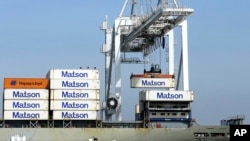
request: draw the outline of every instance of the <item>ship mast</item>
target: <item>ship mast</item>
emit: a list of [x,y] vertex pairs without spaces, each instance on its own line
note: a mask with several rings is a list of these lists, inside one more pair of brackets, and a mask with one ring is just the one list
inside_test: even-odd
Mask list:
[[[179,0],[125,0],[124,4],[119,15],[116,19],[112,28],[108,28],[107,17],[100,28],[105,32],[105,42],[102,47],[102,51],[105,55],[105,100],[103,109],[105,110],[105,120],[111,120],[114,113],[117,121],[121,121],[121,87],[122,83],[121,78],[121,64],[125,63],[128,64],[147,64],[149,63],[145,58],[157,50],[165,47],[165,39],[168,43],[166,50],[168,54],[168,58],[166,58],[168,64],[167,71],[169,75],[179,74],[177,76],[177,82],[174,87],[165,88],[168,90],[180,90],[181,77],[182,75],[183,90],[189,90],[188,61],[188,52],[187,29],[187,24],[186,17],[193,13],[193,9],[187,8],[179,4]],[[182,37],[180,61],[177,73],[175,73],[174,48],[174,28],[179,27],[181,28],[181,37]],[[137,55],[133,56],[136,53],[142,53],[143,58],[141,58]],[[111,80],[114,73],[114,84],[112,86]],[[125,11],[129,11],[129,15],[125,15]],[[111,88],[114,88],[115,92],[111,92]],[[130,10],[126,9],[130,8]],[[133,57],[126,57],[131,56]]]

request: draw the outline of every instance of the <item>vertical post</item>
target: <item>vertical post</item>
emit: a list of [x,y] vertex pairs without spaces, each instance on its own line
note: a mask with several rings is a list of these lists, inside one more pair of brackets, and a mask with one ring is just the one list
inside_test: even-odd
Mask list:
[[112,30],[110,29],[106,29],[108,30],[104,32],[106,32],[106,44],[105,48],[106,46],[105,59],[105,95],[106,93],[105,98],[107,99],[109,97],[110,93],[110,86],[111,84],[109,78],[110,80],[110,71],[112,71],[111,68],[112,70],[111,64],[113,63],[109,60],[111,60],[111,46],[112,34]]
[[[112,44],[112,29],[107,28],[105,31],[106,35],[105,37],[106,39],[106,43],[105,48],[106,46],[105,53],[105,100],[106,102],[109,97],[111,92],[110,86],[111,88],[111,80],[112,64],[112,50],[111,52],[112,46],[111,48]],[[104,112],[106,112],[105,115],[105,120],[109,121],[111,120],[111,116],[107,115],[107,111]]]
[[[108,26],[107,15],[105,21],[103,21],[101,28],[105,33],[105,42],[102,47],[102,52],[104,53],[105,57],[105,100],[106,102],[109,97],[111,92],[110,90],[111,84],[111,80],[112,62],[112,53],[113,55],[112,46],[112,32],[113,32],[112,28],[108,28]],[[105,120],[109,121],[110,119],[111,121],[111,116],[109,115],[108,114],[107,110],[105,109]],[[104,109],[102,109],[101,114],[102,120],[103,118],[103,111]]]
[[182,56],[183,72],[183,86],[184,90],[189,90],[189,77],[188,62],[188,46],[187,31],[187,21],[185,20],[180,24],[182,31]]
[[169,67],[168,65],[169,69],[169,73],[170,75],[174,75],[174,34],[173,30],[170,30],[167,35],[168,35],[169,40],[168,49],[168,59]]
[[[115,38],[115,94],[120,97],[121,97],[121,62],[120,47],[121,41],[120,37],[121,33],[119,25],[121,19],[119,18],[115,20],[115,30],[118,30],[116,31],[115,32],[115,36],[114,34]],[[121,109],[118,109],[116,113],[116,120],[121,121]]]
[[[173,29],[169,31],[167,35],[168,35],[169,40],[167,41],[169,42],[168,45],[168,67],[169,71],[168,71],[170,75],[174,75],[174,56],[175,58],[174,53],[174,34]],[[174,88],[170,88],[170,90],[174,90]]]

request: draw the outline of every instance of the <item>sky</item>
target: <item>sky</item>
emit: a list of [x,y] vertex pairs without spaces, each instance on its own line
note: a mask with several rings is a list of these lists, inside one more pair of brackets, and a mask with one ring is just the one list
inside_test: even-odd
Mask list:
[[[104,97],[104,71],[105,67],[104,56],[100,51],[104,40],[104,32],[100,30],[100,25],[107,15],[110,28],[114,24],[114,20],[118,17],[122,8],[124,1],[120,0],[70,0],[0,0],[0,80],[0,85],[3,86],[3,78],[8,77],[45,77],[50,68],[70,69],[74,69],[90,67],[91,68],[97,67],[100,71],[101,87],[101,97]],[[192,105],[192,115],[200,125],[220,125],[220,120],[239,115],[245,115],[245,124],[250,124],[250,113],[249,109],[250,105],[250,82],[250,58],[249,54],[250,50],[249,46],[250,42],[249,36],[250,30],[250,16],[249,1],[240,2],[224,0],[216,1],[212,0],[208,1],[202,0],[197,1],[193,0],[182,0],[185,5],[194,9],[194,13],[187,18],[188,22],[189,67],[190,89],[195,91],[195,99]],[[138,72],[142,71],[143,66],[128,65],[122,65],[122,112],[122,116],[124,120],[134,120],[134,108],[138,101],[138,89],[130,89],[129,78],[132,71]],[[0,97],[0,110],[2,107],[2,94]],[[0,87],[0,91],[3,91],[3,87]]]

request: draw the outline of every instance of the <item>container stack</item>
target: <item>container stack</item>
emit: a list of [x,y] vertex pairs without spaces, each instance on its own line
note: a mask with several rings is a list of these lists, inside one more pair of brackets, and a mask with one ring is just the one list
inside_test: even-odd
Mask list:
[[141,121],[145,121],[144,125],[147,127],[154,127],[158,128],[165,127],[181,127],[185,128],[190,126],[190,123],[192,119],[191,112],[191,103],[194,99],[194,95],[193,91],[189,90],[175,90],[175,79],[174,75],[166,73],[162,73],[158,66],[152,66],[151,70],[149,71],[144,70],[144,74],[132,74],[130,78],[131,88],[146,88],[139,92],[139,104],[136,108],[135,119]]
[[48,115],[49,99],[49,89],[48,91],[49,82],[47,78],[4,78],[4,94],[3,92],[4,98],[4,120],[48,120],[49,114]]
[[50,109],[53,114],[53,120],[96,120],[98,117],[98,112],[100,109],[100,88],[99,71],[96,69],[51,69],[47,75],[50,80]]

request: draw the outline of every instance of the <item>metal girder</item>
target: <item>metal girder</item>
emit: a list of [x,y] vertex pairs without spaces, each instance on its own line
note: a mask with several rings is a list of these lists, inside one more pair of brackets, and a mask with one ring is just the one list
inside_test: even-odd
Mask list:
[[138,35],[142,33],[142,31],[150,25],[161,16],[162,12],[162,10],[157,10],[159,11],[154,12],[149,18],[142,23],[143,24],[137,27],[139,28],[134,29],[131,33],[127,35],[127,37],[122,44],[121,48],[122,47],[125,46],[127,43],[135,39]]
[[[138,42],[143,39],[147,40],[153,38],[160,37],[164,36],[167,32],[174,28],[180,23],[189,15],[193,13],[193,9],[185,8],[166,8],[163,7],[159,8],[154,12],[147,18],[142,22],[134,28],[132,30],[129,34],[123,34],[123,39],[121,47],[121,51],[124,52],[131,52],[129,51],[135,52],[135,51],[139,52],[143,51],[143,48],[150,45],[147,43],[141,43],[139,44]],[[134,45],[138,44],[137,45],[137,46]]]

